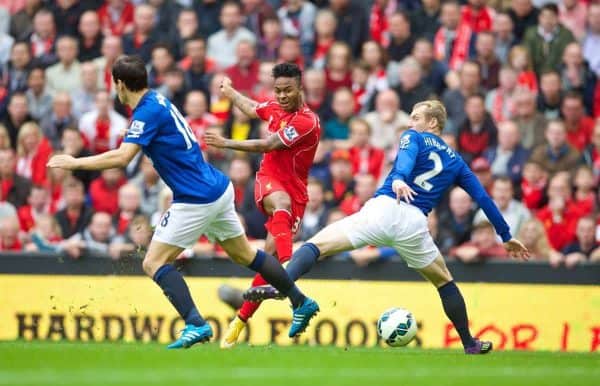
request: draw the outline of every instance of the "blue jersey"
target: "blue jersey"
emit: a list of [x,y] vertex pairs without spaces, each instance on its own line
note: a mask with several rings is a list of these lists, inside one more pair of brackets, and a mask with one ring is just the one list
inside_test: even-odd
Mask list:
[[417,207],[427,214],[437,205],[445,191],[454,185],[458,185],[468,192],[471,196],[483,210],[492,223],[504,242],[508,241],[511,237],[508,226],[498,209],[476,177],[459,154],[453,150],[439,137],[430,133],[420,133],[412,129],[406,131],[401,137],[397,156],[393,167],[382,186],[378,190],[374,196],[386,195],[396,199],[396,196],[392,189],[393,180],[402,180],[417,193],[411,204]]
[[123,142],[134,143],[140,145],[143,151],[152,161],[155,168],[160,176],[173,192],[173,202],[178,203],[201,204],[214,202],[224,193],[229,183],[228,177],[204,161],[196,139],[188,124],[176,107],[162,95],[154,91],[148,91],[141,99],[133,112],[132,120]]

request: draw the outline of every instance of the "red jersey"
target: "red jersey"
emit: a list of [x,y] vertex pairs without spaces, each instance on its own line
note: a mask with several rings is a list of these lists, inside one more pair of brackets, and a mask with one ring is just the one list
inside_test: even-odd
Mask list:
[[258,174],[267,175],[279,181],[293,201],[304,203],[308,201],[306,185],[310,168],[312,164],[321,134],[320,122],[318,116],[305,105],[301,106],[297,112],[287,112],[275,101],[268,101],[257,105],[256,112],[259,118],[268,122],[268,129],[270,133],[276,133],[284,144],[286,148],[265,153]]

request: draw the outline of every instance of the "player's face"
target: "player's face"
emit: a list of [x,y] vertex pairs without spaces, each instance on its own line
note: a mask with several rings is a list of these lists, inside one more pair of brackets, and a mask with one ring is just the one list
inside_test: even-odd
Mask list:
[[427,119],[424,113],[424,107],[420,107],[413,110],[410,116],[410,126],[417,131],[422,132],[430,131],[430,121],[432,121]]
[[275,80],[274,87],[274,91],[277,101],[285,111],[291,112],[296,111],[300,107],[301,101],[301,88],[299,82],[295,78],[287,77],[279,77]]

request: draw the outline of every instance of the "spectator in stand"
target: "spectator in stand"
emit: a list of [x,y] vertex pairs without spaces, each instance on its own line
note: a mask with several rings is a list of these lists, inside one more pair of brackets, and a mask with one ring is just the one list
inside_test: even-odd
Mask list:
[[[514,187],[511,179],[504,177],[499,177],[494,180],[491,193],[493,201],[494,201],[509,226],[511,234],[518,234],[522,226],[531,216],[530,211],[519,201],[514,198]],[[480,208],[475,215],[474,220],[474,224],[478,224],[482,221],[489,221],[487,217],[483,211]]]
[[540,93],[538,94],[537,105],[537,109],[542,112],[547,119],[555,119],[559,118],[560,112],[560,108],[563,96],[560,75],[555,70],[550,70],[541,74],[540,87]]
[[473,94],[467,98],[465,104],[466,118],[458,129],[458,148],[465,162],[469,163],[475,158],[481,156],[488,147],[495,146],[497,142],[497,129],[491,116],[485,109],[484,99],[481,94]]
[[536,73],[541,74],[543,71],[557,68],[560,63],[563,53],[565,47],[574,40],[573,34],[567,29],[559,23],[558,14],[558,7],[554,4],[546,4],[541,8],[538,20],[538,26],[532,26],[526,32],[523,42],[530,54],[533,61],[533,68]]
[[103,170],[100,176],[91,183],[89,191],[89,194],[92,206],[96,212],[105,212],[112,216],[118,212],[118,191],[126,182],[122,169],[111,169]]
[[215,68],[215,62],[206,57],[206,42],[201,36],[194,36],[186,41],[185,44],[186,57],[180,62],[180,66],[183,70],[187,88],[193,90],[199,90],[208,93],[210,80],[209,79]]
[[152,49],[155,44],[159,42],[158,32],[155,27],[156,21],[156,10],[153,6],[145,4],[141,4],[135,7],[134,14],[134,24],[133,29],[122,36],[122,44],[124,53],[129,55],[134,54],[139,55],[146,63],[150,62]]
[[114,110],[112,101],[107,91],[99,91],[96,95],[96,104],[94,110],[84,113],[78,124],[79,129],[89,144],[89,148],[92,154],[98,154],[113,149],[117,148],[121,138],[121,133],[128,128],[128,121]]
[[[282,30],[284,35],[294,36],[299,38],[305,62],[309,61],[311,55],[313,42],[315,41],[315,26],[317,15],[317,9],[314,4],[306,0],[287,0],[277,11],[278,16],[281,21]],[[334,23],[332,31],[335,31],[336,26]],[[266,31],[263,28],[263,33]]]
[[19,92],[11,95],[7,108],[7,114],[2,123],[7,130],[10,138],[11,148],[16,149],[18,131],[22,124],[32,119],[28,112],[28,107],[27,98],[25,94]]
[[583,54],[592,71],[595,73],[596,77],[600,77],[600,4],[590,4],[589,6],[587,23],[588,29],[586,34],[582,42],[583,50]]
[[234,187],[236,211],[241,215],[251,238],[262,239],[266,238],[266,231],[263,224],[266,220],[266,216],[256,206],[254,202],[254,186],[253,169],[250,160],[242,156],[233,158],[229,166],[228,174]]
[[[4,66],[8,61],[10,57],[10,52],[11,48],[14,43],[14,38],[6,32],[2,30],[0,25],[0,62],[0,66]],[[0,14],[0,24],[2,23],[2,17]],[[1,15],[2,8],[0,8],[0,13]]]
[[71,241],[82,241],[85,245],[85,252],[94,256],[103,257],[108,256],[109,248],[116,235],[115,232],[110,214],[103,212],[96,212],[91,218],[89,225],[81,232],[75,235],[70,238]]
[[387,90],[380,93],[376,96],[375,107],[375,111],[368,113],[363,118],[368,122],[372,129],[371,144],[376,147],[386,150],[392,147],[398,136],[398,130],[405,130],[409,124],[409,115],[400,109],[400,101],[397,93],[392,90]]
[[467,97],[474,94],[481,92],[481,80],[480,67],[478,63],[473,61],[466,61],[461,67],[459,73],[459,87],[456,89],[447,89],[442,96],[442,101],[448,113],[448,120],[444,132],[456,133],[460,124],[466,119],[465,106]]
[[70,126],[77,127],[77,123],[76,119],[72,113],[72,107],[71,96],[65,92],[58,92],[53,99],[53,103],[52,114],[45,117],[40,123],[44,135],[51,143],[54,149],[60,149],[60,139],[65,128]]
[[480,64],[481,84],[485,91],[489,91],[497,87],[499,82],[499,74],[501,66],[501,63],[495,53],[496,40],[495,35],[491,32],[481,32],[477,34],[475,47],[476,53],[476,61]]
[[[272,71],[275,64],[274,62],[266,61],[261,61],[259,65],[258,78],[258,83],[254,85],[252,90],[251,97],[259,103],[274,99],[275,98],[274,89],[274,79],[272,75]],[[306,77],[306,71],[303,76]],[[306,90],[304,90],[305,94],[306,96]]]
[[600,83],[597,82],[596,77],[585,61],[582,52],[582,48],[579,43],[574,42],[567,45],[564,51],[561,65],[559,69],[561,74],[562,88],[565,91],[574,91],[580,93],[583,97],[584,105],[588,115],[595,116],[600,112],[597,107],[600,103],[594,99],[600,97]]
[[339,209],[347,216],[351,215],[359,211],[368,200],[372,198],[377,188],[377,180],[370,174],[359,174],[354,177],[355,184],[354,185],[353,193],[344,198],[344,199],[340,204]]
[[38,121],[47,115],[51,113],[52,107],[52,96],[47,92],[45,72],[43,68],[39,67],[35,67],[30,70],[27,80],[28,88],[25,93],[27,98],[27,103],[30,114],[34,119]]
[[300,225],[299,236],[300,240],[308,240],[326,225],[329,209],[325,206],[324,199],[324,188],[322,183],[316,179],[310,178],[307,185],[308,200],[303,218]]
[[323,139],[336,141],[341,140],[348,140],[350,131],[349,124],[350,120],[354,114],[354,96],[350,89],[346,88],[339,88],[334,93],[332,103],[333,117],[324,123],[323,128]]
[[120,37],[133,31],[134,27],[134,5],[128,0],[107,0],[98,11],[98,13],[103,33],[106,37],[111,36],[115,36]]
[[[93,154],[88,149],[84,147],[84,143],[81,132],[75,127],[66,127],[62,134],[61,143],[61,148],[65,154],[75,157],[89,156]],[[100,175],[97,171],[77,170],[72,172],[72,175],[83,183],[86,191],[91,183],[91,181]],[[53,168],[50,172],[55,172]]]
[[52,215],[42,214],[36,220],[35,226],[30,232],[31,242],[24,247],[28,251],[34,251],[56,253],[62,254],[74,259],[78,259],[81,255],[82,250],[85,246],[82,242],[75,240],[63,240],[60,227],[56,219]]
[[27,88],[27,78],[31,67],[32,61],[29,44],[27,42],[17,41],[12,45],[10,52],[10,61],[4,66],[0,66],[0,86],[4,86],[8,94],[11,94],[17,92],[24,92]]
[[254,43],[256,39],[255,35],[246,28],[242,26],[241,6],[237,2],[228,0],[223,5],[221,9],[220,19],[222,27],[221,30],[213,34],[208,38],[207,51],[207,55],[216,62],[217,67],[223,70],[235,64],[236,59],[235,50],[240,41],[244,40],[248,40]]
[[535,211],[541,208],[545,198],[545,194],[548,178],[548,174],[541,165],[533,161],[527,161],[523,168],[523,174],[521,184],[521,192],[522,200],[526,207],[532,211]]
[[520,87],[524,87],[533,92],[538,92],[538,86],[537,75],[533,70],[531,58],[526,48],[521,45],[516,45],[510,50],[508,58],[509,66],[515,70],[517,74],[517,83]]
[[62,36],[57,39],[56,46],[56,51],[59,62],[47,68],[46,72],[47,84],[49,91],[53,95],[61,91],[72,92],[81,86],[81,70],[79,61],[77,59],[78,51],[76,39],[70,36]]
[[186,119],[203,151],[206,147],[203,138],[204,134],[209,127],[218,124],[218,119],[214,115],[208,112],[208,107],[206,99],[206,96],[203,92],[194,90],[187,93],[184,108],[186,115]]
[[332,152],[329,165],[330,177],[325,186],[325,202],[328,207],[336,207],[354,190],[354,183],[350,153],[344,149],[339,149]]
[[498,87],[488,92],[485,101],[486,109],[492,116],[495,122],[502,122],[512,118],[516,107],[514,101],[514,97],[517,90],[517,78],[516,73],[511,67],[504,67],[500,70],[499,77],[499,83]]
[[331,105],[331,98],[326,85],[326,76],[324,70],[309,68],[303,74],[304,101],[312,111],[316,112],[322,121],[326,121],[332,116]]
[[530,159],[538,163],[547,171],[552,174],[561,171],[566,171],[571,170],[580,163],[581,157],[580,153],[572,146],[568,143],[565,125],[561,120],[553,120],[548,122],[545,133],[546,143],[537,146],[533,151]]
[[60,226],[63,238],[69,238],[75,234],[83,231],[91,219],[93,211],[90,207],[85,204],[84,186],[80,181],[72,177],[65,180],[62,189],[62,194],[64,198],[65,208],[56,213],[55,217]]
[[591,168],[592,172],[593,172],[595,185],[598,185],[600,182],[600,120],[597,120],[594,127],[591,139],[591,142],[583,152],[583,159],[586,165]]
[[199,27],[196,12],[191,8],[184,8],[178,13],[176,24],[176,28],[171,39],[173,48],[173,55],[178,62],[180,60],[186,56],[185,48],[185,44],[187,40],[198,35],[199,31]]
[[[223,5],[223,1],[206,0],[198,2],[193,2],[193,8],[194,8],[197,13],[201,36],[206,37],[216,32],[218,32],[221,27],[220,18],[221,10]],[[192,4],[188,4],[187,6],[191,6]]]
[[18,218],[15,216],[3,217],[5,218],[0,219],[0,251],[18,252],[23,250],[23,245],[19,237],[20,227]]
[[46,185],[46,164],[52,152],[52,148],[47,139],[43,137],[41,130],[35,122],[31,121],[23,124],[19,131],[17,142],[17,158],[16,172],[17,174],[30,180],[33,184],[42,185]]
[[448,209],[439,212],[439,216],[438,237],[440,250],[443,254],[447,254],[452,247],[462,244],[468,241],[472,228],[474,214],[473,203],[469,195],[461,187],[455,187],[450,191],[449,198],[449,204]]
[[226,70],[226,75],[231,79],[237,90],[247,95],[251,95],[252,91],[258,80],[259,62],[256,57],[256,50],[254,42],[250,40],[240,40],[236,48],[236,54],[237,62]]
[[498,142],[497,146],[488,148],[484,153],[484,157],[490,162],[492,174],[496,177],[508,177],[515,185],[520,183],[523,166],[529,157],[529,153],[521,144],[521,137],[518,126],[513,121],[504,121],[498,125]]
[[561,106],[561,112],[567,132],[567,141],[580,152],[584,150],[591,142],[591,138],[594,126],[594,120],[585,114],[585,110],[582,95],[576,92],[567,92],[563,98]]
[[[27,39],[33,31],[33,19],[35,14],[43,5],[41,0],[29,0],[23,2],[25,7],[14,13],[12,13],[10,20],[10,35],[15,37],[16,41],[22,41]],[[9,4],[17,5],[19,2],[9,0]]]
[[160,193],[166,186],[154,168],[149,158],[145,156],[141,160],[139,172],[129,181],[132,185],[136,186],[141,193],[142,201],[141,199],[140,209],[143,214],[149,217],[158,210],[158,198]]
[[386,72],[386,61],[384,49],[381,45],[374,41],[370,40],[363,44],[361,55],[361,60],[369,66],[369,74],[366,85],[366,97],[369,98],[376,93],[385,90],[389,88]]
[[452,70],[458,70],[463,64],[474,52],[475,35],[469,25],[461,22],[461,12],[458,2],[452,0],[442,4],[440,17],[441,25],[434,37],[434,44],[435,58],[445,63]]
[[310,50],[311,54],[311,60],[308,62],[315,68],[321,69],[325,67],[330,50],[335,41],[335,31],[337,27],[337,20],[335,15],[330,9],[321,9],[317,14],[315,20],[315,38]]
[[90,61],[100,57],[103,38],[99,17],[96,11],[90,10],[83,13],[79,21],[79,38],[78,61],[83,62]]
[[395,11],[397,7],[396,1],[382,0],[375,0],[370,7],[370,13],[368,9],[364,11],[369,13],[369,18],[368,22],[369,28],[369,35],[371,39],[380,44],[384,45],[389,33],[389,20],[391,13]]
[[242,8],[242,14],[245,16],[244,27],[253,33],[257,38],[261,38],[261,28],[263,20],[270,17],[276,17],[276,14],[271,4],[265,0],[241,0]]
[[17,212],[20,224],[21,230],[25,232],[28,232],[36,226],[36,222],[38,218],[44,215],[48,215],[50,212],[50,198],[48,192],[44,186],[37,185],[33,185],[29,195],[27,198],[27,204],[20,207]]
[[596,203],[595,190],[596,185],[592,169],[585,165],[581,165],[576,170],[573,175],[572,183],[575,190],[573,197],[574,204],[582,208],[592,208],[591,211],[595,211],[597,207]]
[[156,90],[161,94],[171,101],[171,102],[179,111],[183,111],[183,107],[185,102],[185,98],[188,92],[183,71],[179,68],[173,65],[165,71],[163,84]]
[[401,110],[406,111],[412,111],[414,105],[419,102],[433,98],[433,90],[422,81],[422,72],[420,64],[412,57],[407,57],[399,64],[399,77],[400,83],[394,89],[398,95],[401,102]]
[[564,254],[564,258],[563,262],[566,268],[572,269],[577,265],[590,261],[590,257],[594,254],[598,255],[598,244],[595,239],[596,219],[592,216],[585,216],[578,220],[575,233],[576,239],[575,241],[563,248],[561,252]]
[[96,66],[93,62],[86,62],[81,64],[81,87],[73,92],[71,95],[73,103],[73,114],[78,121],[84,114],[94,109],[96,102],[96,96],[99,90],[107,90],[103,87],[103,83],[99,82],[98,70]]
[[303,58],[299,39],[297,37],[289,36],[285,36],[282,40],[278,52],[278,56],[276,60],[277,63],[281,63],[284,62],[296,64],[299,68],[304,69],[304,58]]
[[517,40],[519,43],[524,38],[526,30],[530,27],[536,26],[538,22],[539,10],[532,5],[532,0],[512,0],[510,8],[508,12],[513,21],[514,27],[514,33]]
[[334,42],[330,48],[327,56],[325,69],[327,90],[333,92],[342,87],[351,87],[352,83],[351,75],[352,69],[352,63],[351,48],[346,43],[340,42]]
[[421,67],[422,75],[422,82],[432,90],[436,95],[441,96],[446,87],[445,78],[448,69],[446,65],[439,61],[434,59],[433,45],[430,41],[422,38],[416,40],[412,53],[412,57],[418,62]]
[[[258,58],[261,60],[268,60],[273,61],[277,59],[278,50],[283,38],[281,22],[278,17],[272,17],[264,20],[262,26],[262,36],[258,43]],[[305,57],[305,61],[309,58]]]
[[16,174],[16,158],[14,150],[10,149],[0,149],[0,184],[1,188],[0,195],[0,201],[6,201],[12,204],[17,210],[22,206],[26,204],[31,187],[31,180]]
[[34,14],[33,25],[33,32],[28,38],[31,48],[31,53],[38,63],[45,67],[52,65],[58,60],[54,52],[55,45],[55,41],[57,37],[55,20],[53,14],[49,9],[41,8]]
[[586,23],[586,16],[588,5],[578,0],[564,0],[558,4],[559,12],[559,20],[562,25],[573,33],[574,37],[579,41],[581,41],[585,35]]
[[155,28],[163,34],[167,35],[170,40],[175,35],[177,17],[180,12],[182,7],[171,0],[146,0],[147,3],[155,8],[157,17],[155,24]]
[[367,12],[359,5],[355,4],[350,0],[329,0],[330,9],[336,14],[337,21],[337,25],[335,33],[336,40],[342,41],[348,44],[351,48],[352,57],[358,57],[363,43],[367,40],[369,32],[368,27]]
[[163,84],[166,71],[174,65],[175,61],[172,52],[172,48],[167,45],[162,43],[158,43],[152,47],[151,54],[151,62],[150,69],[148,73],[148,84],[149,88],[158,89]]
[[10,137],[6,128],[1,122],[0,124],[0,149],[6,149],[11,148],[11,142]]
[[521,144],[525,149],[530,150],[539,145],[543,144],[545,140],[545,129],[547,125],[547,121],[543,114],[536,109],[536,95],[528,89],[520,89],[515,92],[514,99],[514,115],[513,119],[519,128],[521,136]]
[[367,112],[369,109],[373,99],[373,95],[369,95],[367,92],[367,85],[370,73],[370,66],[363,61],[358,61],[353,65],[352,76],[352,91],[354,96],[355,106],[355,113],[361,115]]
[[121,186],[118,192],[118,211],[113,217],[113,225],[117,234],[121,235],[125,234],[129,227],[132,219],[136,216],[141,214],[140,206],[142,201],[141,192],[137,186],[128,182],[126,185]]
[[110,256],[114,259],[119,259],[125,257],[134,257],[141,258],[143,253],[147,250],[153,235],[153,230],[148,218],[143,215],[137,215],[132,219],[128,228],[125,234],[116,236],[111,242],[109,249]]
[[491,191],[494,179],[493,175],[491,171],[491,166],[487,159],[482,156],[477,158],[476,158],[471,162],[470,166],[473,172],[484,188],[488,194],[491,194]]
[[226,74],[220,73],[216,73],[210,81],[210,89],[209,87],[210,95],[210,112],[218,118],[220,122],[225,122],[229,119],[231,108],[231,102],[228,98],[224,97],[220,90],[220,86],[225,75]]
[[508,64],[509,53],[513,46],[517,44],[515,35],[514,34],[514,25],[509,13],[505,12],[498,12],[494,19],[493,30],[496,40],[495,49],[495,53],[498,59],[504,65]]
[[353,175],[362,174],[368,174],[373,176],[376,182],[380,178],[384,162],[385,154],[382,150],[371,145],[369,142],[372,132],[371,127],[364,119],[358,118],[353,118],[350,122],[350,141],[351,146],[349,150],[352,165]]
[[[109,92],[113,90],[112,69],[112,65],[123,52],[121,39],[115,36],[106,36],[103,41],[101,50],[102,56],[99,58],[95,59],[93,63],[95,64],[98,70],[98,84]],[[82,72],[84,72],[85,68],[82,68]]]
[[500,259],[508,257],[506,250],[498,240],[494,228],[492,224],[485,220],[476,224],[473,228],[470,241],[462,244],[457,247],[452,249],[449,254],[455,257],[460,261],[467,264],[481,262],[490,259]]
[[468,0],[467,4],[462,7],[461,12],[461,22],[469,26],[474,33],[488,32],[492,30],[492,23],[495,15],[494,10],[486,5],[486,0]]
[[411,13],[411,29],[413,36],[422,37],[432,42],[436,33],[440,27],[440,13],[441,9],[440,0],[422,0],[422,7],[417,9]]
[[388,56],[391,61],[398,62],[402,61],[406,56],[410,55],[414,47],[416,37],[421,35],[411,34],[411,22],[408,14],[402,11],[398,11],[389,16],[389,29],[388,36],[383,42],[383,46],[386,47]]
[[530,218],[523,223],[519,232],[518,238],[528,249],[533,260],[548,260],[552,266],[556,266],[556,262],[562,261],[564,257],[561,253],[555,250],[550,244],[543,225],[537,218]]
[[[251,139],[257,139],[261,138],[261,121],[255,118],[251,118],[236,106],[232,106],[230,117],[225,123],[223,128],[225,137],[240,141]],[[255,170],[257,170],[262,158],[261,153],[251,153],[247,155]],[[232,153],[242,156],[244,152],[236,152]]]

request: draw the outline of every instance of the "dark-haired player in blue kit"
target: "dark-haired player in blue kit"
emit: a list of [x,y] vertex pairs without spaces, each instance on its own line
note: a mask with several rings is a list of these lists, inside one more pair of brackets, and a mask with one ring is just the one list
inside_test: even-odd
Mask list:
[[[522,243],[511,237],[507,223],[476,177],[460,156],[455,152],[439,137],[447,118],[444,106],[439,101],[431,100],[416,104],[410,116],[412,128],[402,135],[394,166],[383,185],[359,212],[326,227],[296,251],[286,269],[292,279],[296,280],[310,270],[320,258],[369,245],[393,247],[409,266],[417,270],[437,288],[446,314],[458,331],[466,354],[484,354],[492,350],[492,343],[473,338],[469,330],[465,302],[428,230],[426,216],[439,201],[443,193],[454,184],[461,186],[473,197],[491,221],[511,256],[528,259],[529,253]],[[280,297],[279,291],[269,286],[250,288],[244,295],[246,299],[254,301]]]
[[217,240],[226,252],[236,263],[244,265],[259,273],[279,291],[290,298],[293,308],[293,319],[288,336],[293,337],[302,332],[319,309],[317,303],[302,294],[277,260],[272,256],[250,247],[234,208],[234,191],[228,177],[204,161],[194,135],[187,123],[175,106],[161,94],[148,90],[146,69],[143,61],[138,56],[122,56],[113,64],[112,74],[120,101],[133,109],[132,121],[119,148],[95,156],[76,158],[66,155],[56,155],[47,162],[49,167],[69,169],[99,170],[126,166],[141,149],[151,159],[158,173],[173,192],[173,203],[160,220],[143,262],[143,269],[162,289],[186,324],[179,339],[172,343],[168,348],[186,348],[196,343],[208,341],[213,335],[212,329],[199,313],[182,276],[171,263],[183,250],[192,246],[202,234]]

